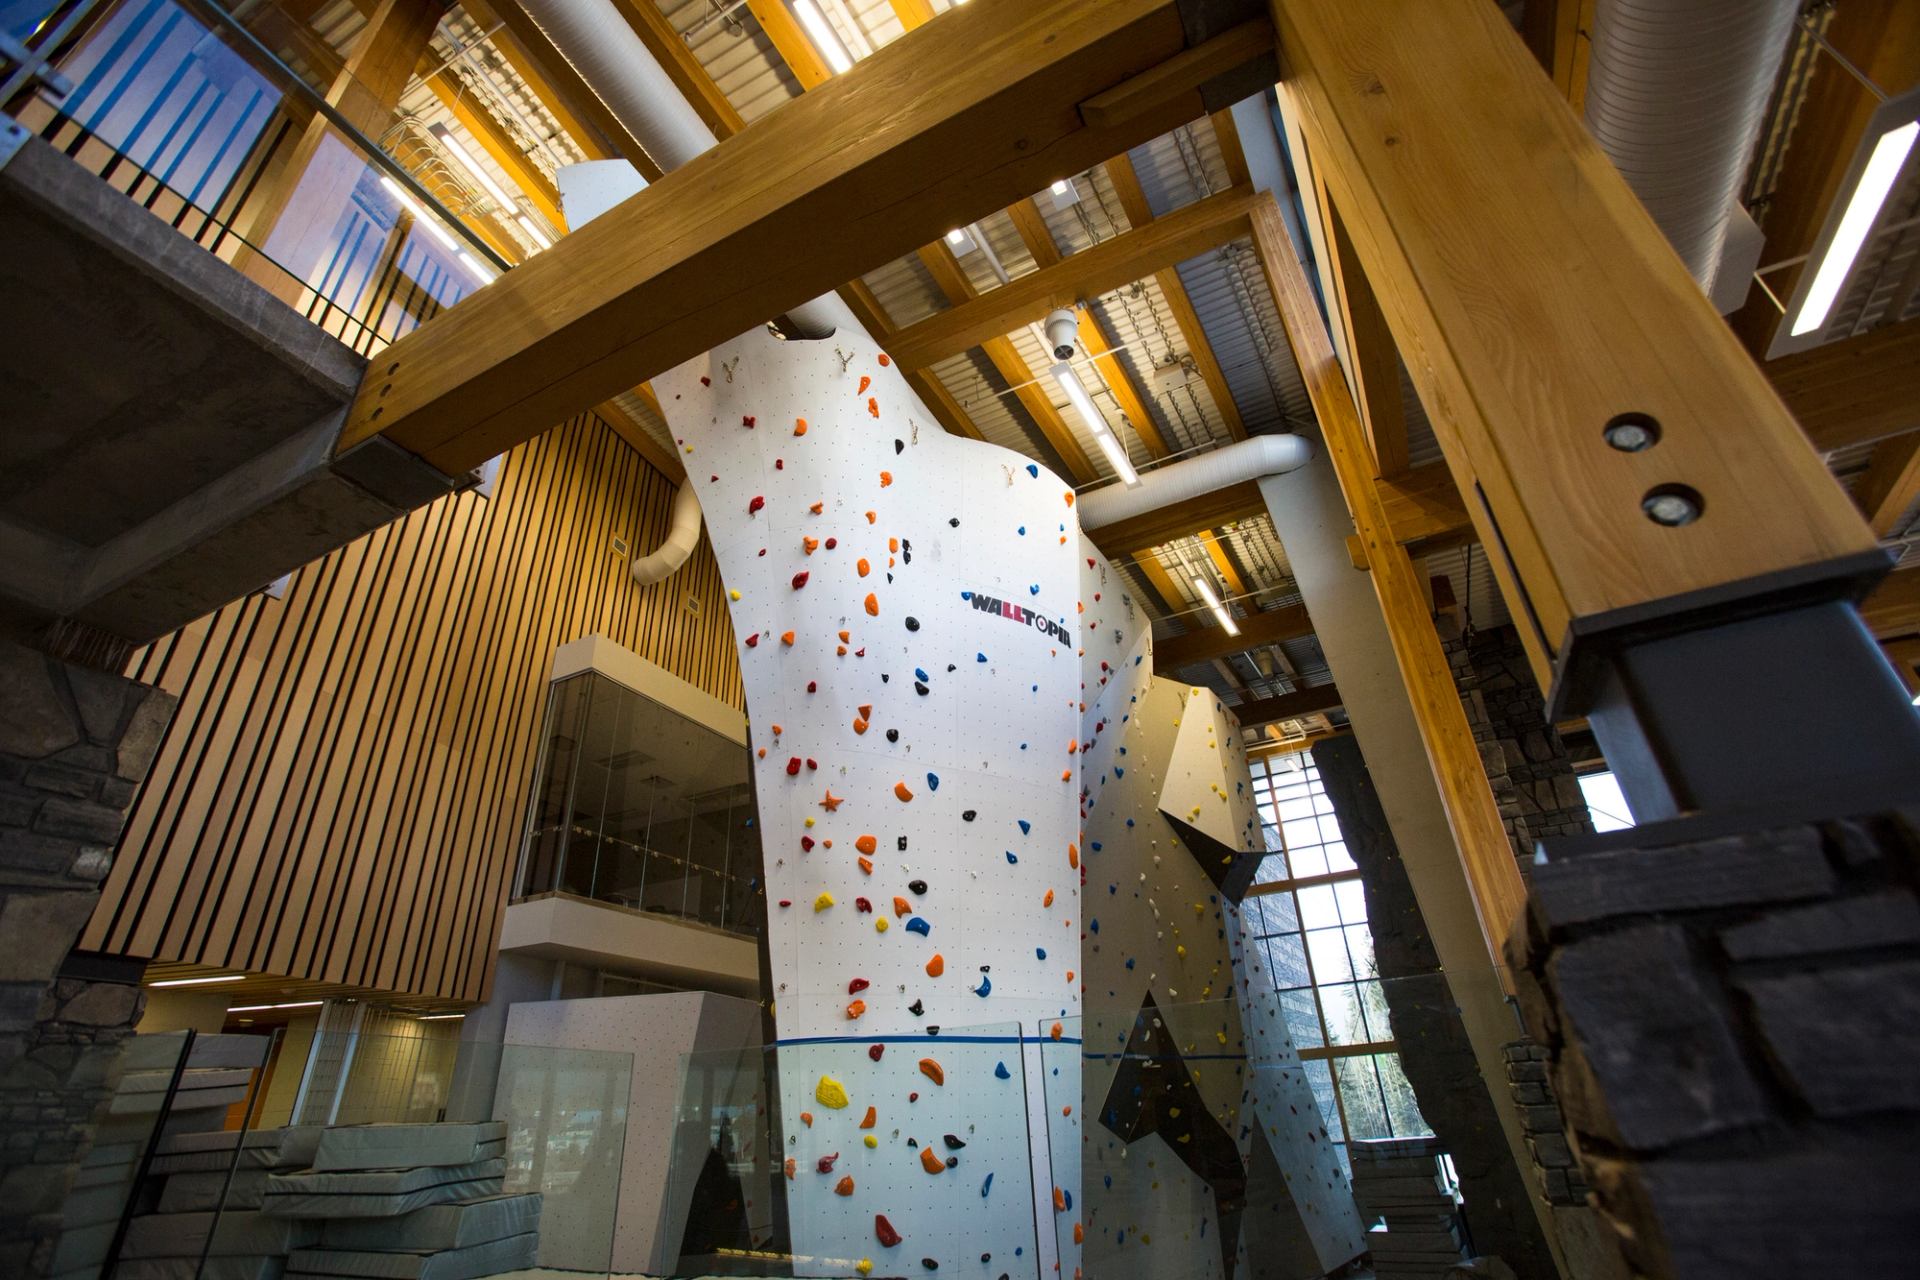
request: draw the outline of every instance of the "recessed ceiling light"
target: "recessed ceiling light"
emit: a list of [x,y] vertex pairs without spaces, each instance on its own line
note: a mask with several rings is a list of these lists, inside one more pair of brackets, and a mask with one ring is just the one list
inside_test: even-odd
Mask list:
[[223,975],[162,980],[147,983],[150,988],[157,988],[204,985],[245,980],[246,974],[227,974]]

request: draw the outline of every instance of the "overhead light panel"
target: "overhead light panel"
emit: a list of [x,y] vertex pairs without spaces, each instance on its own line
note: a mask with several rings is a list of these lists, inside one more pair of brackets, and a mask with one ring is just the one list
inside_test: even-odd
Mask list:
[[227,974],[223,975],[160,980],[145,984],[151,988],[161,988],[206,985],[244,980],[246,974]]
[[552,246],[552,239],[541,231],[529,216],[525,214],[517,214],[515,220],[518,226],[544,250]]
[[852,58],[836,33],[812,0],[792,0],[792,8],[808,36],[835,74],[845,73],[852,67]]
[[472,153],[454,137],[450,130],[443,124],[436,123],[430,127],[430,131],[442,146],[455,160],[503,209],[510,210],[516,207],[516,202],[490,174]]
[[1224,605],[1208,582],[1201,577],[1194,577],[1192,581],[1195,588],[1222,627],[1229,636],[1236,636],[1240,634],[1239,629]]
[[466,1015],[463,1013],[445,1013],[447,1014],[424,1015],[419,1016],[417,1020],[426,1021],[449,1020],[454,1020],[463,1019]]
[[954,228],[948,232],[944,238],[950,249],[957,255],[962,255],[972,252],[976,246],[965,228]]
[[230,1014],[238,1013],[318,1007],[325,1002],[318,1000],[289,1002],[248,1006],[233,1006],[226,1011]]
[[435,219],[429,216],[411,195],[389,176],[382,175],[380,179],[382,185],[397,201],[411,213],[417,224],[422,226],[437,238],[447,249],[459,252],[458,246],[449,232]]
[[1130,488],[1139,485],[1139,477],[1124,449],[1094,405],[1073,367],[1064,361],[1051,367],[1054,377],[1124,485]]
[[465,250],[456,250],[457,257],[473,276],[483,285],[491,283],[496,277],[494,273]]
[[1911,173],[1915,151],[1920,149],[1920,88],[1884,100],[1874,111],[1862,133],[1836,197],[1785,309],[1786,320],[1777,328],[1766,355],[1770,359],[1819,345],[1830,322],[1849,294],[1864,257],[1875,271],[1872,247],[1901,225],[1892,221],[1907,204],[1905,177]]
[[1079,202],[1080,198],[1077,188],[1071,178],[1065,178],[1051,184],[1050,192],[1056,208],[1063,208]]

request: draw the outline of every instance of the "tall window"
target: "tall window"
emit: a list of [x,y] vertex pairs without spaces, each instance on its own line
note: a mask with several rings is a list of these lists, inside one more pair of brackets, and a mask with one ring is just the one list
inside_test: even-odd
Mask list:
[[1363,888],[1310,754],[1299,752],[1250,759],[1256,805],[1268,849],[1242,907],[1253,938],[1280,999],[1291,1033],[1344,1166],[1347,1140],[1429,1135],[1402,1070],[1373,951]]

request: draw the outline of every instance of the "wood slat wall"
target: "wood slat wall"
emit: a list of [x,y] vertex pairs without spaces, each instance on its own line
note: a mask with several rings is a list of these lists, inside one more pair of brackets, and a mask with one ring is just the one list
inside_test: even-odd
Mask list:
[[491,499],[468,493],[446,498],[301,569],[282,600],[254,594],[133,655],[127,674],[177,693],[181,703],[132,813],[81,948],[148,959],[216,965],[397,993],[479,1001],[487,996],[496,939],[518,854],[551,654],[559,644],[600,632],[738,708],[745,699],[718,569],[704,540],[688,567],[659,585],[639,589],[610,543],[615,534],[644,549],[665,537],[673,486],[591,413],[516,448],[504,461]]

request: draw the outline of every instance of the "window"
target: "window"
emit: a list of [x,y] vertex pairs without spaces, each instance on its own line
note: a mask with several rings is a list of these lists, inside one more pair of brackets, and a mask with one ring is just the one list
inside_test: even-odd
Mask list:
[[1278,994],[1290,1031],[1344,1165],[1347,1135],[1361,1139],[1429,1135],[1402,1070],[1375,958],[1363,887],[1310,754],[1298,752],[1250,758],[1255,800],[1267,851],[1242,907],[1251,942]]
[[1603,771],[1579,776],[1578,781],[1596,833],[1625,829],[1635,825],[1615,775],[1610,772]]

